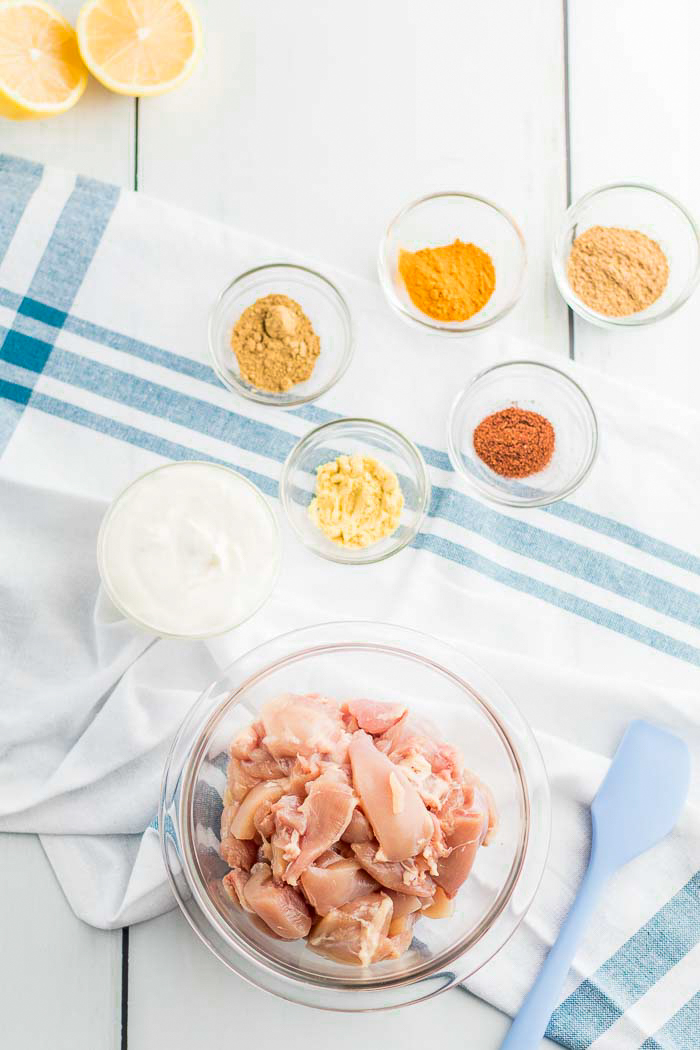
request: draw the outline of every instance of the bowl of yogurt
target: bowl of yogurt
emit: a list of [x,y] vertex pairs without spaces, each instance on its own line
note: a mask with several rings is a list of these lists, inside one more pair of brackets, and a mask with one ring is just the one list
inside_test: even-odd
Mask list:
[[101,579],[108,596],[119,611],[140,626],[162,636],[199,640],[225,633],[251,617],[262,606],[273,590],[279,572],[281,547],[278,521],[263,494],[246,478],[226,466],[204,461],[183,461],[159,467],[135,479],[110,505],[99,531],[96,555]]

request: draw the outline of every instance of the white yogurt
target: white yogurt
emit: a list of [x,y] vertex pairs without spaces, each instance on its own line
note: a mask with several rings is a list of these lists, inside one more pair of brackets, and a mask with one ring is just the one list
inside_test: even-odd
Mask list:
[[276,519],[264,498],[254,486],[232,470],[204,462],[181,462],[157,469],[139,478],[115,501],[105,519],[98,542],[98,561],[103,582],[114,603],[126,614],[159,633],[192,637],[212,635],[226,631],[245,620],[261,605],[273,587],[279,567],[280,543]]

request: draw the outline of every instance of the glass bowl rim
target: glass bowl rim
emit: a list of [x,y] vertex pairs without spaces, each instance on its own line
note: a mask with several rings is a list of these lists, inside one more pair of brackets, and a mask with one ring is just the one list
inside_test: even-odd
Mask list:
[[[291,409],[313,402],[329,391],[344,375],[352,362],[355,347],[354,328],[348,303],[339,288],[327,277],[319,271],[298,263],[280,261],[266,263],[250,268],[236,276],[222,289],[210,309],[207,326],[207,340],[210,362],[218,378],[227,389],[252,402],[287,409]],[[220,366],[215,348],[214,327],[228,294],[241,282],[252,275],[272,269],[283,269],[307,274],[329,288],[338,305],[345,324],[345,341],[339,365],[323,386],[310,393],[295,396],[281,402],[279,393],[245,388],[238,380],[227,375]]]
[[[562,297],[568,306],[578,315],[591,323],[604,328],[640,328],[668,318],[687,302],[700,280],[700,227],[689,209],[673,195],[643,180],[630,178],[607,183],[590,190],[567,208],[562,218],[553,242],[551,260],[555,281]],[[697,252],[695,266],[684,286],[673,301],[662,311],[652,316],[640,317],[634,314],[623,317],[610,317],[593,311],[575,297],[568,280],[562,258],[564,240],[579,209],[595,198],[610,190],[638,189],[664,199],[681,213],[695,239]]]
[[[322,623],[296,629],[267,640],[237,658],[202,692],[184,718],[171,745],[162,776],[158,816],[161,851],[171,889],[184,916],[199,938],[226,966],[248,982],[294,1002],[326,1010],[382,1010],[421,1001],[448,989],[485,965],[510,940],[530,908],[543,877],[551,841],[551,791],[543,757],[531,727],[512,698],[483,667],[452,644],[415,629],[383,622],[353,620]],[[514,771],[524,809],[524,827],[520,847],[499,897],[476,927],[467,947],[446,949],[435,961],[403,977],[357,981],[310,976],[307,971],[270,959],[252,944],[243,947],[230,936],[207,897],[202,893],[181,853],[196,871],[198,866],[187,836],[191,835],[193,787],[213,728],[245,689],[278,668],[315,655],[347,649],[386,653],[415,660],[445,676],[475,700],[504,745]],[[206,931],[215,930],[236,952],[252,963],[255,977],[238,969],[194,922],[169,861],[166,806],[182,781],[176,811],[181,871],[190,894],[207,922]],[[508,918],[507,909],[525,871],[530,880],[525,904],[495,946],[489,944],[486,955],[468,972],[452,972],[450,967],[462,960]],[[239,663],[258,659],[265,650],[283,646],[283,654],[252,670],[212,709],[211,696]],[[390,632],[392,641],[327,641],[289,650],[290,645],[317,632]],[[358,1007],[342,998],[357,992],[373,994],[396,992],[391,1002]],[[334,1003],[308,1002],[293,995],[290,986],[341,996]],[[185,735],[192,741],[179,771],[170,769],[178,747]],[[545,806],[538,823],[532,822],[533,788],[543,794],[539,804]],[[426,650],[438,648],[443,658],[460,664],[459,672],[450,669]],[[262,983],[260,970],[277,977],[285,992]],[[416,996],[412,992],[438,976],[449,980]],[[524,764],[521,760],[523,742],[529,748]],[[469,683],[472,676],[481,682],[478,688]],[[491,699],[486,701],[483,694],[484,681]]]
[[[447,428],[448,455],[453,468],[467,485],[482,498],[497,504],[518,508],[544,507],[566,498],[579,488],[588,476],[597,458],[599,447],[599,427],[596,413],[592,403],[586,392],[576,380],[561,369],[551,364],[531,359],[514,359],[492,365],[479,371],[456,395],[449,412]],[[455,439],[455,421],[458,412],[477,383],[490,374],[499,370],[522,365],[529,367],[539,368],[557,375],[570,384],[581,398],[588,412],[592,425],[592,451],[585,466],[573,480],[556,494],[544,497],[518,500],[496,494],[481,487],[477,482],[463,467]]]
[[[379,563],[401,551],[411,543],[424,523],[430,504],[432,489],[430,478],[425,460],[417,444],[392,425],[367,417],[342,417],[316,426],[299,439],[286,458],[282,468],[279,485],[280,499],[288,521],[295,534],[305,547],[324,559],[343,565],[365,565]],[[308,541],[303,532],[297,528],[291,512],[289,493],[291,472],[302,453],[321,432],[352,424],[360,424],[386,432],[397,438],[415,461],[422,488],[422,501],[416,521],[403,538],[381,554],[371,554],[372,546],[366,548],[368,553],[360,558],[350,558],[341,553],[342,548],[338,547],[338,553],[322,551]]]
[[[199,459],[183,459],[161,464],[142,473],[133,479],[116,494],[105,511],[99,528],[96,546],[98,571],[100,579],[111,602],[122,615],[136,625],[160,637],[188,641],[199,641],[219,637],[240,626],[254,616],[268,600],[275,588],[281,569],[282,553],[281,532],[278,519],[264,494],[255,484],[234,468],[214,461]],[[200,465],[216,468],[232,474],[254,492],[273,525],[275,534],[275,568],[270,586],[259,602],[246,616],[223,629],[211,632],[186,634],[165,631],[137,617],[123,606],[114,593],[104,567],[104,546],[106,533],[110,519],[117,506],[130,490],[147,477],[158,472],[181,466],[182,465]]]
[[[406,204],[390,221],[380,241],[377,261],[380,283],[387,299],[392,307],[406,320],[420,327],[444,336],[460,337],[488,328],[507,315],[515,306],[523,294],[526,282],[528,263],[527,247],[524,235],[517,222],[509,212],[490,199],[474,193],[456,190],[430,193],[415,199]],[[491,318],[473,323],[468,320],[455,327],[445,327],[446,323],[417,316],[402,303],[395,292],[392,279],[386,262],[387,244],[394,229],[411,211],[423,204],[442,198],[453,198],[470,200],[487,207],[499,214],[505,220],[515,234],[521,250],[521,265],[515,292],[509,301]]]

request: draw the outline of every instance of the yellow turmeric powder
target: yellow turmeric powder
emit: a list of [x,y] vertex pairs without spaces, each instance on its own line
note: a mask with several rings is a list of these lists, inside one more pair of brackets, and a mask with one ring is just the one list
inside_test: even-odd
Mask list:
[[412,301],[417,308],[430,317],[443,322],[464,321],[482,309],[493,293],[495,286],[495,270],[490,256],[476,245],[456,239],[452,244],[412,252],[401,249],[399,257],[399,271]]

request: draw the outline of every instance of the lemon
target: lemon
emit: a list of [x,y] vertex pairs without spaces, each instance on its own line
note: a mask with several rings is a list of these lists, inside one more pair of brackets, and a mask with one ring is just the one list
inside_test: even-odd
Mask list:
[[14,119],[42,118],[64,112],[76,103],[84,91],[87,83],[87,73],[79,54],[75,34],[71,26],[62,16],[41,0],[1,0],[0,5],[0,114]]
[[80,53],[90,72],[107,88],[118,93],[133,96],[155,95],[167,91],[183,82],[194,68],[201,50],[201,33],[196,15],[186,0],[88,0],[79,13],[76,28]]

